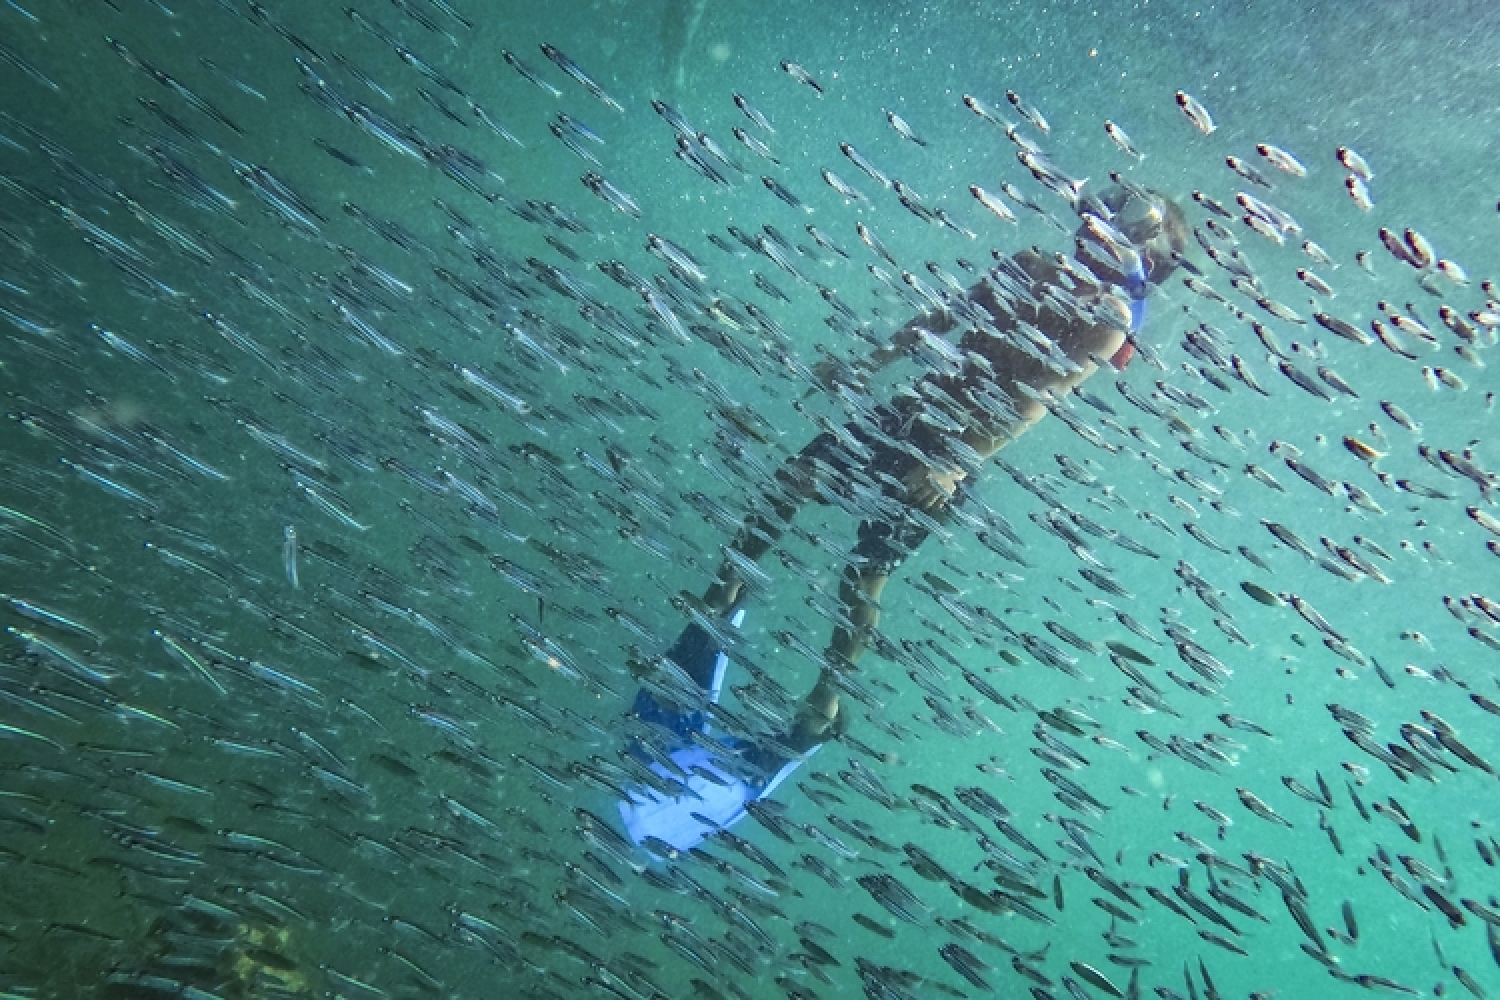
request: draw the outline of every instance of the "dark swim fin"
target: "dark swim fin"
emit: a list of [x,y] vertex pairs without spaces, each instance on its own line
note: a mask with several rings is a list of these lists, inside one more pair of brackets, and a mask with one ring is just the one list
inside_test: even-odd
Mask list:
[[712,688],[718,658],[722,651],[714,638],[698,624],[690,623],[664,655],[684,669],[701,688],[708,690]]
[[[718,642],[713,636],[697,623],[690,623],[666,653],[666,657],[682,667],[696,683],[708,693],[710,701],[717,701],[728,659]],[[733,608],[725,619],[736,628],[742,623],[745,613],[744,608]]]

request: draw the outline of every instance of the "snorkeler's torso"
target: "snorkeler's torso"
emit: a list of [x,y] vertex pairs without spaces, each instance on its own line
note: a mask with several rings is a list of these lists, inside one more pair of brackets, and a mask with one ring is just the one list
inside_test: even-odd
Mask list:
[[[1093,371],[1096,358],[1110,358],[1123,346],[1129,321],[1128,305],[1088,277],[1034,251],[1023,251],[1000,265],[970,291],[969,298],[984,314],[957,320],[967,327],[958,344],[970,357],[960,375],[926,377],[952,396],[964,399],[966,391],[980,386],[1002,390],[1025,412],[1033,409],[1024,405],[1034,393],[1065,392]],[[974,412],[975,421],[989,429],[998,429],[991,413]]]

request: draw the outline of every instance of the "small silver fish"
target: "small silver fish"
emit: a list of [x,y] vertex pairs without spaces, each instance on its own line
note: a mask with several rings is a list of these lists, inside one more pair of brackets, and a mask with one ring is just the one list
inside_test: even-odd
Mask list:
[[795,80],[810,87],[820,97],[824,96],[825,91],[821,85],[813,78],[809,72],[795,62],[787,61],[782,61],[780,65],[782,69]]
[[883,187],[888,188],[892,186],[890,178],[885,173],[875,166],[851,144],[846,142],[840,142],[840,149],[856,166]]
[[544,55],[564,72],[586,89],[589,93],[608,107],[622,113],[626,110],[571,59],[564,52],[549,44],[543,43],[539,46]]
[[772,150],[761,140],[740,127],[735,127],[731,133],[752,152],[761,157],[779,165],[780,161]]
[[825,168],[821,173],[824,181],[842,197],[851,202],[861,202],[869,200],[864,194],[846,182],[836,174]]
[[641,209],[634,199],[611,182],[594,172],[588,172],[581,177],[582,183],[602,199],[623,213],[639,219],[642,215]]
[[978,116],[997,125],[1004,126],[1006,121],[991,108],[980,99],[970,94],[964,94],[962,100],[965,105]]
[[1274,184],[1252,166],[1236,156],[1230,155],[1225,157],[1225,164],[1237,174],[1251,183],[1268,190],[1274,190]]
[[764,114],[757,109],[742,95],[735,93],[732,98],[735,104],[753,124],[769,133],[775,134],[775,130]]
[[297,532],[294,525],[285,525],[283,539],[283,564],[287,579],[293,588],[300,588],[298,565],[299,545]]
[[1358,174],[1351,173],[1345,179],[1345,187],[1350,197],[1362,211],[1371,211],[1374,204],[1365,181]]
[[1210,112],[1197,99],[1183,91],[1179,90],[1175,94],[1175,100],[1192,125],[1205,135],[1210,135],[1217,129]]
[[1279,171],[1297,177],[1305,177],[1307,173],[1306,167],[1294,156],[1281,148],[1269,144],[1261,143],[1255,147],[1258,154]]
[[1316,243],[1310,240],[1303,240],[1302,249],[1305,254],[1317,264],[1334,269],[1338,267],[1337,263]]
[[788,205],[811,214],[815,210],[803,202],[777,180],[769,175],[763,175],[761,179],[767,190]]
[[1298,279],[1307,287],[1319,295],[1330,298],[1335,297],[1336,293],[1323,279],[1309,269],[1299,268],[1296,272]]
[[929,144],[923,139],[914,133],[910,126],[901,116],[890,110],[883,109],[888,122],[900,137],[925,148]]
[[1339,163],[1362,181],[1367,183],[1372,180],[1374,176],[1373,172],[1366,161],[1359,153],[1348,147],[1341,146],[1336,149],[1336,157]]
[[1127,133],[1119,126],[1111,120],[1105,120],[1103,127],[1107,135],[1117,148],[1127,155],[1139,160],[1145,159],[1144,155],[1137,150]]
[[1007,90],[1006,95],[1007,99],[1017,111],[1035,127],[1045,134],[1050,133],[1050,125],[1038,110],[1026,102],[1014,91]]

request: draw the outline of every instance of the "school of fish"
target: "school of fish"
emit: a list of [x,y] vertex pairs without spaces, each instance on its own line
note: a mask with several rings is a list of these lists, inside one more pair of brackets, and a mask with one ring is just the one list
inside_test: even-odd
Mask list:
[[[1150,97],[1189,168],[1167,170],[1128,106],[1063,113],[1046,95],[979,71],[944,119],[855,91],[812,56],[763,55],[736,89],[648,92],[554,40],[498,39],[473,1],[361,0],[323,10],[274,0],[7,0],[0,18],[0,628],[0,997],[487,997],[742,998],[1117,997],[1500,996],[1500,459],[1486,448],[1498,389],[1487,363],[1500,331],[1500,287],[1380,192],[1391,165],[1321,133],[1261,135],[1186,88]],[[775,468],[822,429],[855,420],[945,357],[936,337],[875,386],[832,385],[818,373],[876,349],[911,315],[952,308],[995,261],[1029,246],[1070,254],[1079,198],[1114,176],[1167,191],[1187,210],[1196,243],[1151,305],[1133,362],[1047,404],[1051,418],[1003,452],[885,596],[882,632],[846,693],[853,724],[739,823],[686,852],[625,839],[614,806],[633,786],[671,787],[624,749],[645,725],[625,714],[637,687],[672,689],[668,648]],[[837,505],[806,511],[763,566],[741,566],[753,592],[744,629],[716,621],[733,665],[715,726],[738,735],[784,733],[819,662],[856,521]],[[939,172],[955,136],[986,157]]]

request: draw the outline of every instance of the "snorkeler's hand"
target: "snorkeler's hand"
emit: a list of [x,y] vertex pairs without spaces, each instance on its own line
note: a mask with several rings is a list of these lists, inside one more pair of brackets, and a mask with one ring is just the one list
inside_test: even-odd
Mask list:
[[966,477],[966,473],[960,469],[943,471],[931,469],[925,466],[917,466],[902,480],[908,491],[907,500],[910,505],[925,510],[931,510],[948,502],[957,490],[958,483]]
[[825,392],[833,392],[838,385],[845,385],[861,391],[867,383],[867,373],[857,368],[847,360],[830,355],[825,355],[809,367],[819,388]]

